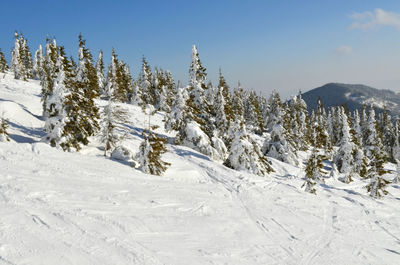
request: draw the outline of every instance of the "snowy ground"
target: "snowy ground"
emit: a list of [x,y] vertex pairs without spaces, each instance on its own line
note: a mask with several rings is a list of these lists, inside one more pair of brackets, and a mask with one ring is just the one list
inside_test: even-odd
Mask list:
[[[0,143],[0,264],[183,264],[400,264],[400,186],[394,185],[389,189],[390,194],[381,200],[375,200],[366,195],[365,182],[357,181],[347,185],[333,179],[327,179],[326,185],[317,187],[317,195],[306,194],[302,189],[302,170],[273,160],[277,174],[264,178],[231,170],[188,148],[170,145],[163,159],[173,164],[163,177],[146,175],[121,162],[104,158],[96,143],[84,148],[81,153],[65,153],[40,142],[42,131],[40,87],[37,81],[24,82],[13,80],[10,75],[0,75],[0,111],[10,122],[11,143]],[[132,139],[126,141],[134,150],[140,143],[141,130],[146,119],[137,106],[128,106],[132,114]],[[151,122],[161,125],[162,115],[158,113]],[[166,133],[160,128],[159,133]]]

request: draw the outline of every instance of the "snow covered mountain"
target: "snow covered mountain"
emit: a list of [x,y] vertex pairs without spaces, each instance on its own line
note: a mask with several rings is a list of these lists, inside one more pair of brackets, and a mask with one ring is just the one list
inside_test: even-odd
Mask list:
[[321,87],[313,89],[302,94],[302,97],[306,102],[310,111],[317,107],[317,101],[319,97],[321,98],[325,108],[346,104],[350,111],[354,111],[356,109],[361,109],[363,104],[371,105],[371,104],[375,106],[378,112],[383,110],[384,106],[394,114],[400,114],[400,95],[390,90],[380,90],[368,86],[356,84],[329,83]]
[[[303,165],[297,168],[270,158],[276,172],[264,177],[232,170],[187,147],[170,145],[163,159],[171,164],[163,177],[144,174],[122,161],[105,158],[99,144],[95,138],[78,153],[64,152],[41,142],[43,124],[39,82],[31,80],[26,82],[14,80],[10,73],[0,76],[0,112],[8,120],[11,142],[0,142],[0,264],[186,264],[398,264],[400,257],[400,186],[394,184],[388,188],[389,194],[381,200],[370,198],[364,188],[366,181],[357,180],[347,185],[337,180],[338,176],[326,178],[326,184],[317,186],[317,195],[303,192]],[[136,152],[142,139],[141,133],[148,120],[139,106],[125,105],[130,114],[130,136],[122,145]],[[175,136],[163,130],[162,121],[164,114],[160,112],[151,117],[151,123],[160,126],[155,132],[171,137]],[[104,102],[98,101],[102,107]]]

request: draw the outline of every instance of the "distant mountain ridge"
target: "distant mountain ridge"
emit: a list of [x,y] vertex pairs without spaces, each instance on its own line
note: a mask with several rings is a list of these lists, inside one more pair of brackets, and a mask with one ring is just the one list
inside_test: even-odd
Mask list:
[[400,94],[390,90],[382,90],[359,84],[328,83],[320,87],[313,89],[302,94],[302,97],[307,104],[309,112],[317,107],[318,98],[320,97],[325,108],[346,104],[350,111],[354,111],[356,109],[361,109],[363,104],[372,105],[376,108],[377,112],[381,112],[385,106],[394,115],[400,115]]

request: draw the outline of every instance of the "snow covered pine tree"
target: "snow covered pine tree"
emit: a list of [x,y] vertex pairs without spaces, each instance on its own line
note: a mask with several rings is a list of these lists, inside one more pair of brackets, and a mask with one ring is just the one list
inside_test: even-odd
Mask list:
[[166,162],[161,159],[161,155],[166,152],[166,145],[167,139],[157,135],[152,132],[157,127],[151,126],[148,130],[147,135],[146,132],[143,133],[144,139],[139,148],[139,152],[137,154],[135,158],[139,163],[139,168],[145,173],[155,175],[162,175],[170,165],[170,163]]

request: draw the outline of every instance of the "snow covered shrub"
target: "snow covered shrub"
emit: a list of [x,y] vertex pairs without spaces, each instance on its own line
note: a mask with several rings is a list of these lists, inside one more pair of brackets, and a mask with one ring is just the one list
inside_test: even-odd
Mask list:
[[118,146],[112,151],[111,156],[111,158],[122,161],[128,162],[132,162],[132,161],[134,158],[134,152],[131,151],[131,150],[124,146]]
[[9,126],[6,120],[2,117],[0,120],[0,142],[10,141],[9,136],[7,132],[8,126]]

